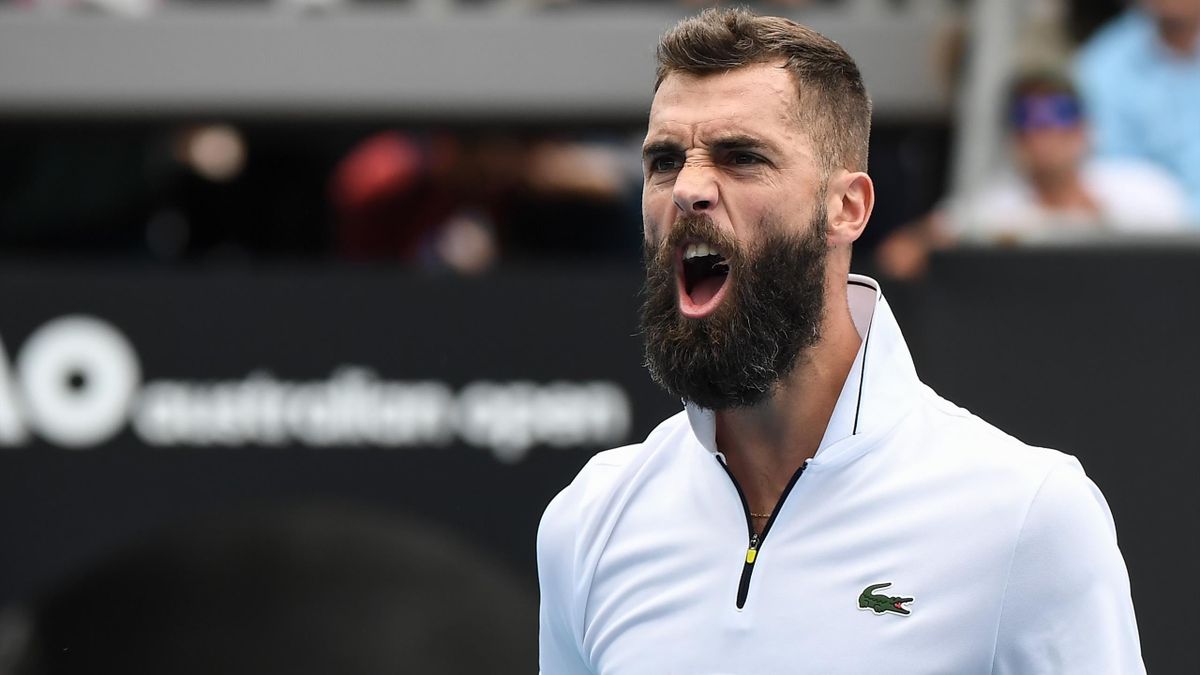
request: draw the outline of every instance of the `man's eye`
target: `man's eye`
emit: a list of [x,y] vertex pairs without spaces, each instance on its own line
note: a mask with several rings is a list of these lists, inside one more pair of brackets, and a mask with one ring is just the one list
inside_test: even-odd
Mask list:
[[651,169],[655,172],[668,172],[677,170],[680,165],[679,159],[672,157],[658,157],[651,160]]
[[762,159],[756,155],[748,153],[735,153],[733,156],[733,163],[740,165],[752,165],[761,163]]

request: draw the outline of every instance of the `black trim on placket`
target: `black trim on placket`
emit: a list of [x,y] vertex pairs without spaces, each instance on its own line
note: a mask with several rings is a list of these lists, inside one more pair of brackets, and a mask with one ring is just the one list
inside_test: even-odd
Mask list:
[[761,534],[755,532],[749,504],[739,484],[733,474],[719,455],[715,458],[729,477],[733,484],[744,509],[749,537],[749,543],[738,587],[736,599],[736,607],[739,611],[744,608],[755,563],[767,536],[779,513],[785,501],[807,466],[807,461],[793,474],[764,526]]

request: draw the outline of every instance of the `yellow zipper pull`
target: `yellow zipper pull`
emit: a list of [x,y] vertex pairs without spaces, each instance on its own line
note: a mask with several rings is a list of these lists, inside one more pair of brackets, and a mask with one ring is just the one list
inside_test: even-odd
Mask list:
[[754,564],[756,558],[759,539],[759,535],[756,533],[752,535],[749,547],[747,551],[745,562],[750,565]]

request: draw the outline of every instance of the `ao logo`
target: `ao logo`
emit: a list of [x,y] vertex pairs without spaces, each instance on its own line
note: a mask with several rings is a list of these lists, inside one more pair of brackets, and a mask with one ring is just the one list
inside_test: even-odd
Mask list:
[[127,422],[131,404],[141,384],[141,369],[136,353],[127,339],[109,323],[93,317],[75,315],[58,318],[44,325],[31,335],[18,354],[12,372],[4,346],[0,343],[0,445],[20,445],[27,442],[31,430],[47,441],[68,448],[81,449],[101,443],[118,433]]

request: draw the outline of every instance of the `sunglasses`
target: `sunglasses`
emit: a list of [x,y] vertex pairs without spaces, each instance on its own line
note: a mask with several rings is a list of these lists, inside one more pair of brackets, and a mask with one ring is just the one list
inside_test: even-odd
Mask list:
[[1010,121],[1013,127],[1019,131],[1030,131],[1046,129],[1062,129],[1076,126],[1082,121],[1082,110],[1079,101],[1073,96],[1066,94],[1024,95],[1013,105],[1010,114]]

